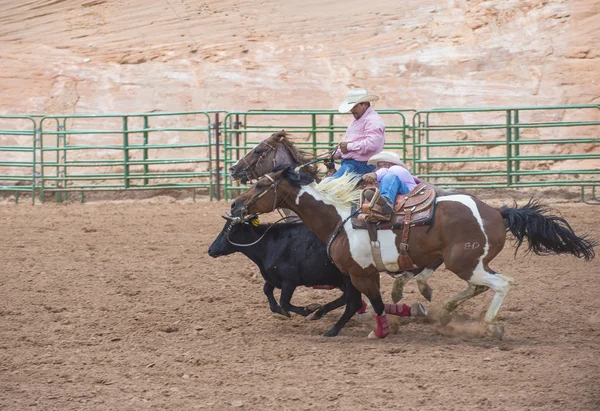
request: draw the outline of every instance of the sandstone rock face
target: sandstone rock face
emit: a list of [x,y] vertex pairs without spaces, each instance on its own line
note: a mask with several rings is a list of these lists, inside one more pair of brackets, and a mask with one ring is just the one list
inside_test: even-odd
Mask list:
[[[203,110],[208,109],[241,110],[260,108],[334,109],[350,87],[362,86],[381,96],[376,109],[397,108],[477,107],[600,103],[600,0],[551,1],[547,0],[516,1],[413,0],[347,1],[235,0],[134,0],[123,2],[104,0],[19,2],[0,0],[1,91],[0,114],[28,113],[51,114]],[[597,110],[576,115],[578,120],[600,120]],[[457,121],[468,122],[468,116],[459,115]]]

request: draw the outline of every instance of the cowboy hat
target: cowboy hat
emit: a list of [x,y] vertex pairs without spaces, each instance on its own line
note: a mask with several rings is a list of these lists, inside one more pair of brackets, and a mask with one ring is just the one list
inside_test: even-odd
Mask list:
[[349,91],[346,97],[340,104],[338,110],[341,113],[349,113],[356,104],[364,102],[370,102],[379,100],[378,96],[373,95],[369,95],[366,89],[358,88],[360,89],[353,89]]
[[376,154],[369,158],[368,165],[375,165],[379,162],[388,162],[393,164],[398,165],[408,170],[408,168],[406,165],[395,152],[387,151],[383,151],[377,154]]

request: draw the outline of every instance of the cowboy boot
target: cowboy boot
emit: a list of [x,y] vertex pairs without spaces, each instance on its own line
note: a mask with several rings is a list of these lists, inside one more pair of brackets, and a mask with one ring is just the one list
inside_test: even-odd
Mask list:
[[393,210],[393,205],[391,201],[384,196],[380,196],[376,204],[372,208],[372,213],[373,217],[379,221],[389,221],[391,217]]

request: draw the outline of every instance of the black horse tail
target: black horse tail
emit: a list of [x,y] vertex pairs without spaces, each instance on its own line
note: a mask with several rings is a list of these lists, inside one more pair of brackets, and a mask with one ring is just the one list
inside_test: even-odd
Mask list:
[[539,202],[532,199],[525,206],[518,208],[516,204],[514,209],[504,205],[499,210],[504,220],[505,225],[515,238],[516,247],[515,254],[527,237],[529,245],[526,253],[533,252],[538,255],[561,254],[570,254],[589,261],[595,257],[595,253],[593,247],[597,245],[596,241],[584,235],[580,237],[576,235],[572,228],[565,219],[559,216],[549,214],[549,208]]

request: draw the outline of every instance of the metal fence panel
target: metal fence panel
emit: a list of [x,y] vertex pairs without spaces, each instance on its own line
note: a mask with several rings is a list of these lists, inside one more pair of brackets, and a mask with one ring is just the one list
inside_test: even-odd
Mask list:
[[576,187],[594,186],[600,184],[600,105],[572,105],[568,106],[467,109],[443,109],[420,111],[413,116],[412,129],[414,144],[413,148],[415,160],[413,171],[422,178],[444,187],[486,188],[553,187],[561,186]]
[[2,115],[0,118],[0,191],[7,192],[15,192],[17,203],[19,199],[19,193],[30,193],[33,202],[35,200],[37,155],[36,150],[37,133],[36,132],[36,121],[32,116],[20,115]]
[[62,201],[71,191],[130,190],[201,188],[207,189],[212,199],[213,192],[213,159],[214,153],[211,123],[211,117],[206,111],[197,112],[94,115],[47,116],[40,120],[41,178],[40,196],[43,200],[45,193],[49,191],[56,193],[58,201]]

